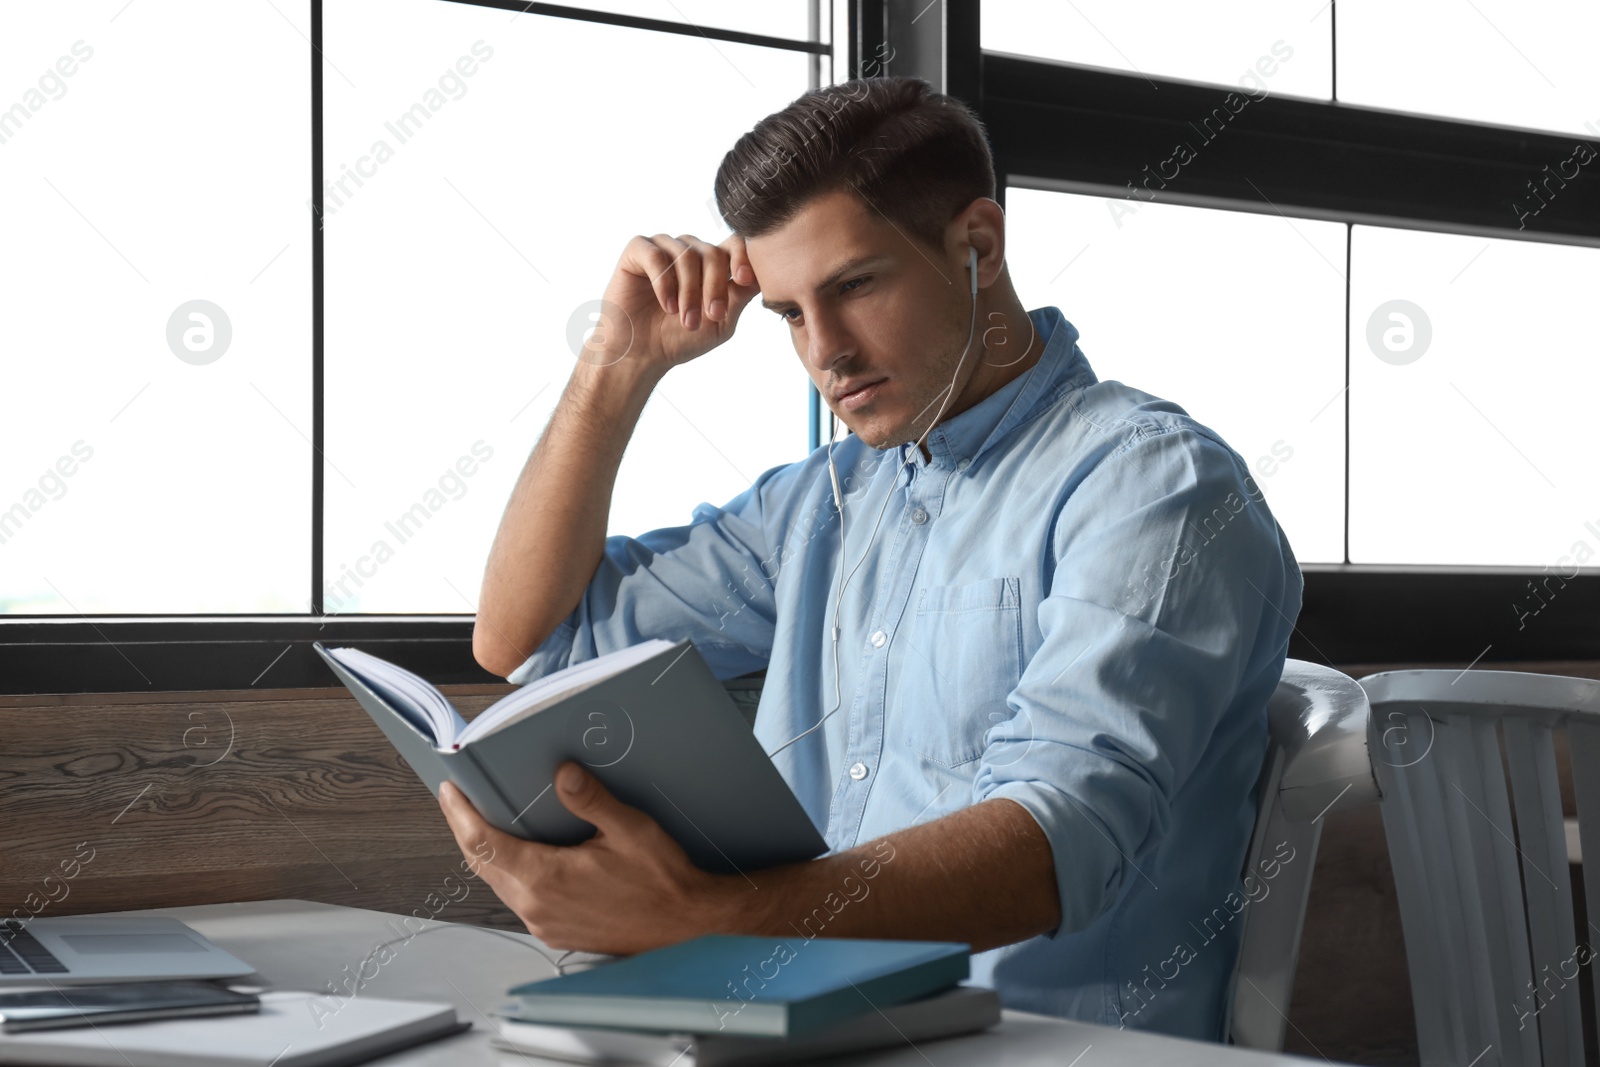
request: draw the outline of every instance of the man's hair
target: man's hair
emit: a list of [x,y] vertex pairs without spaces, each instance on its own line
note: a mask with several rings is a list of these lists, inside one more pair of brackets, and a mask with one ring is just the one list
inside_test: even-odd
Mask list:
[[995,196],[996,182],[992,156],[981,121],[968,106],[916,77],[876,77],[849,81],[809,91],[744,134],[722,160],[714,184],[717,207],[731,230],[745,239],[766,234],[789,222],[814,197],[837,190],[851,191],[871,212],[888,218],[898,229],[942,252],[944,230],[952,218],[975,199]]

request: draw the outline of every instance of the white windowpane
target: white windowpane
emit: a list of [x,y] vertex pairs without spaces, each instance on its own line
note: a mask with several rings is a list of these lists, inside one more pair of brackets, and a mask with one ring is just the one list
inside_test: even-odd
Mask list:
[[[575,313],[602,293],[629,238],[636,234],[693,233],[715,242],[727,237],[711,201],[715,169],[742,132],[807,89],[807,59],[801,54],[530,15],[509,22],[502,11],[427,0],[333,0],[325,6],[327,53],[349,78],[329,78],[325,151],[330,179],[356,171],[327,201],[327,479],[325,605],[334,612],[472,611],[490,542],[517,474],[554,408],[574,364],[567,333]],[[609,531],[630,534],[688,522],[697,502],[725,503],[768,467],[802,458],[808,447],[807,378],[780,320],[747,307],[734,340],[667,376],[646,409],[618,476]],[[713,101],[711,106],[684,109],[683,100]]]
[[1600,36],[1600,7],[1589,0],[1422,0],[1392,3],[1369,1],[1338,4],[1338,97],[1344,102],[1500,124],[1596,135],[1600,128],[1600,67],[1594,62],[1593,45]]
[[1264,93],[1327,99],[1332,91],[1331,19],[1327,0],[1231,0],[1225,3],[1198,4],[1188,0],[1158,0],[1134,4],[1115,0],[1076,0],[1072,3],[1042,4],[1034,0],[985,0],[981,13],[981,40],[983,49],[1141,73],[1151,77],[1169,77],[1245,88],[1258,98]]
[[1592,555],[1599,549],[1600,494],[1593,449],[1593,398],[1600,394],[1600,353],[1589,311],[1600,282],[1600,249],[1356,226],[1353,233],[1351,304],[1351,561],[1357,563],[1553,566],[1563,557]]
[[[808,18],[809,0],[669,0],[584,0],[570,6],[696,25],[722,28],[791,39],[809,40]],[[671,51],[672,38],[660,38],[657,50]],[[827,30],[824,19],[823,34]]]
[[1218,433],[1245,460],[1301,563],[1343,561],[1343,521],[1345,226],[1335,223],[1011,188],[1007,192],[1007,261],[1020,297],[1029,309],[1053,303],[1080,331],[1079,345],[1102,381],[1115,380],[1173,402]]
[[[0,197],[7,205],[0,283],[4,298],[4,358],[0,365],[0,613],[303,612],[309,591],[311,431],[310,226],[305,206],[310,160],[308,3],[222,4],[191,0],[85,1],[66,4],[6,4],[0,14]],[[177,313],[200,299],[219,309],[206,323]],[[177,348],[169,346],[169,324],[177,314]]]

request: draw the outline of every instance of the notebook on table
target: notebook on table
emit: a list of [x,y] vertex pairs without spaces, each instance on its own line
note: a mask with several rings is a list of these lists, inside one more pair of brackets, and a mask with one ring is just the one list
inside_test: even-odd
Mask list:
[[0,1035],[0,1064],[70,1065],[74,1067],[340,1067],[468,1029],[451,1004],[358,997],[340,1001],[334,1010],[327,1009],[327,993],[271,991],[260,994],[261,1006],[257,1013],[206,1018],[192,1018]]

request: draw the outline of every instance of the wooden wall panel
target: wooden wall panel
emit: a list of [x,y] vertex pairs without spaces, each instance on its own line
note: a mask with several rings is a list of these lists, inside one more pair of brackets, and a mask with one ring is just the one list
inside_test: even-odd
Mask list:
[[[6,818],[0,846],[0,910],[53,914],[288,897],[427,915],[447,876],[460,874],[460,855],[437,804],[355,701],[338,689],[254,694],[174,694],[60,698],[6,698],[0,768]],[[472,879],[438,918],[521,928],[481,880]],[[468,717],[496,699],[501,687],[462,687],[450,695]]]

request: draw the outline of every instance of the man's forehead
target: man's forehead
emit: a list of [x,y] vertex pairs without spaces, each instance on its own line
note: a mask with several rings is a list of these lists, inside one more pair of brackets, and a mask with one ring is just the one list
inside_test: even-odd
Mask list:
[[747,239],[746,246],[759,257],[764,253],[777,253],[788,257],[798,246],[830,253],[822,258],[838,258],[867,251],[863,249],[850,250],[846,246],[873,244],[887,245],[886,236],[895,232],[858,198],[845,190],[836,190],[813,197],[805,202],[794,216],[768,233]]

